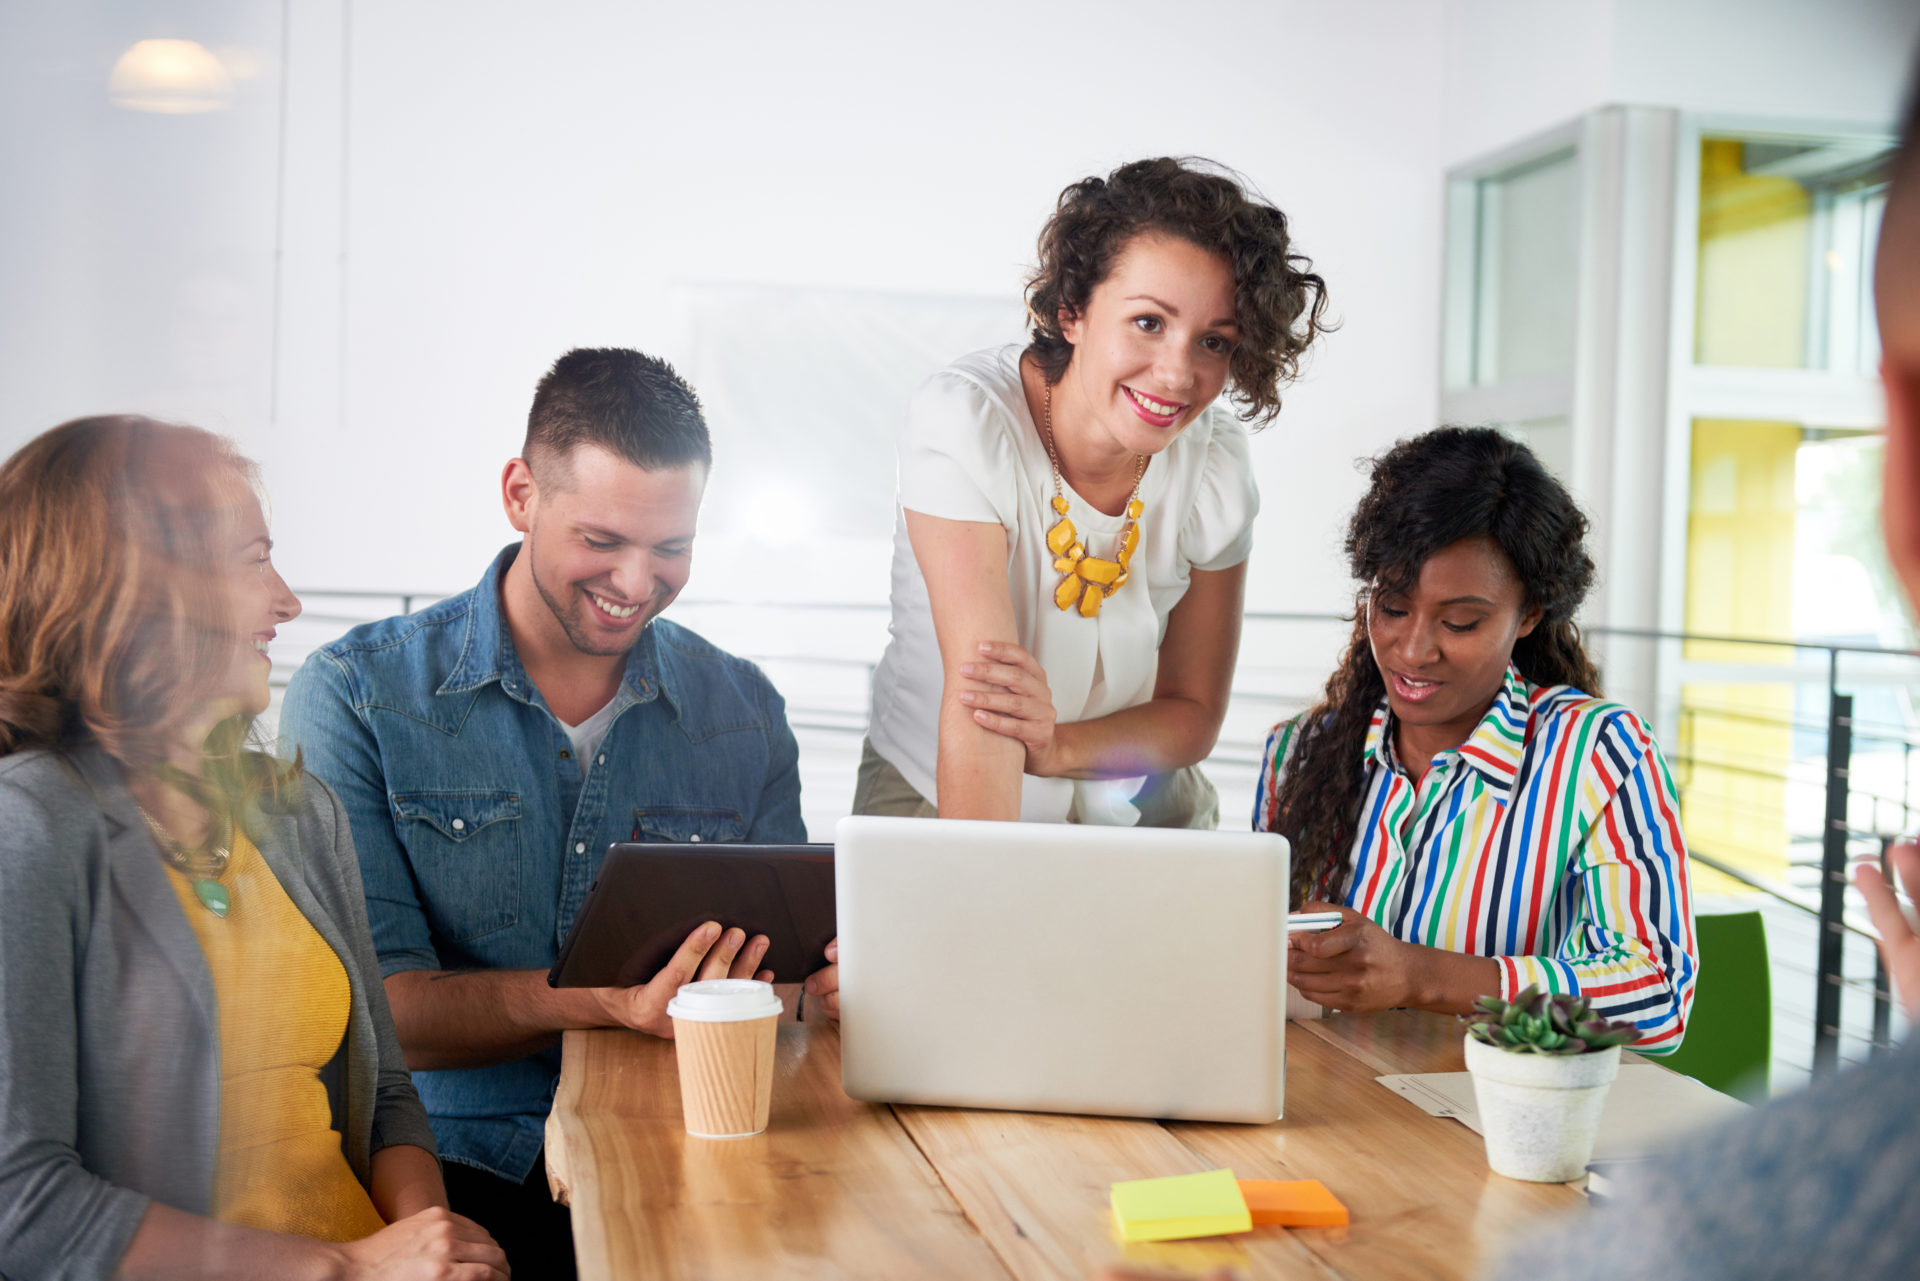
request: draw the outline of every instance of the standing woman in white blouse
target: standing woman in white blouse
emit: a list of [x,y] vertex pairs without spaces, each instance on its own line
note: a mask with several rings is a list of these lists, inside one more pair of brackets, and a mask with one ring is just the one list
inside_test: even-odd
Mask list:
[[1226,709],[1240,630],[1245,565],[1258,503],[1242,418],[1262,426],[1279,412],[1281,388],[1323,326],[1324,284],[1292,246],[1285,216],[1212,165],[1163,158],[1136,162],[1068,187],[1039,239],[1039,264],[1027,288],[1032,341],[971,354],[935,375],[916,396],[901,441],[890,644],[875,677],[872,726],[859,771],[856,813],[1213,827],[1217,798],[1197,766],[1213,748]]

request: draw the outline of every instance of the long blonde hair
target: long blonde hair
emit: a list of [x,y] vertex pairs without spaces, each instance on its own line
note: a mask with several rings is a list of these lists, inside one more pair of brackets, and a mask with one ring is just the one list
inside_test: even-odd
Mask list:
[[188,778],[166,763],[178,733],[216,695],[231,660],[234,638],[225,632],[230,609],[222,571],[230,559],[235,491],[257,487],[257,468],[221,436],[196,428],[123,415],[75,419],[39,435],[0,466],[0,756],[37,746],[65,752],[91,741],[133,773],[166,777],[217,812],[253,799],[281,799],[300,772],[248,747],[252,716],[236,716],[220,722],[206,739],[204,780]]

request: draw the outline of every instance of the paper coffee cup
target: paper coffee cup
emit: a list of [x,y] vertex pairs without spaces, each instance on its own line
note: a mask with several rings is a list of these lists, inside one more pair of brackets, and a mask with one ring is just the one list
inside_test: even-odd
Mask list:
[[721,979],[682,985],[666,1010],[673,1021],[683,1114],[688,1135],[704,1138],[745,1137],[762,1133],[768,1124],[778,1019],[784,1007],[770,984],[755,980]]

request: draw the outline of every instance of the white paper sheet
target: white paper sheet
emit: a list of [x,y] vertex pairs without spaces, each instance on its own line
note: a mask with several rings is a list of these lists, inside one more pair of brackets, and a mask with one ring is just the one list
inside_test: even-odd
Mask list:
[[[1593,1152],[1593,1160],[1628,1159],[1648,1155],[1688,1131],[1744,1113],[1749,1106],[1688,1077],[1651,1063],[1623,1065],[1608,1094]],[[1477,1133],[1483,1133],[1469,1072],[1385,1075],[1375,1079],[1430,1114],[1456,1119]]]

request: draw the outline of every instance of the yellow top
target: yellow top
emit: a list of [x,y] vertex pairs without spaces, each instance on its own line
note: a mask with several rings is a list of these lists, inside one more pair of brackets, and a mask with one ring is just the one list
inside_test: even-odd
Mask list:
[[220,879],[232,898],[228,915],[221,919],[202,904],[189,877],[169,866],[168,876],[209,963],[217,1001],[221,1067],[220,1130],[215,1166],[213,1216],[224,1222],[332,1241],[354,1240],[386,1226],[345,1158],[319,1071],[332,1060],[344,1037],[352,997],[348,976],[339,958],[293,903],[258,850],[236,829],[229,865]]

